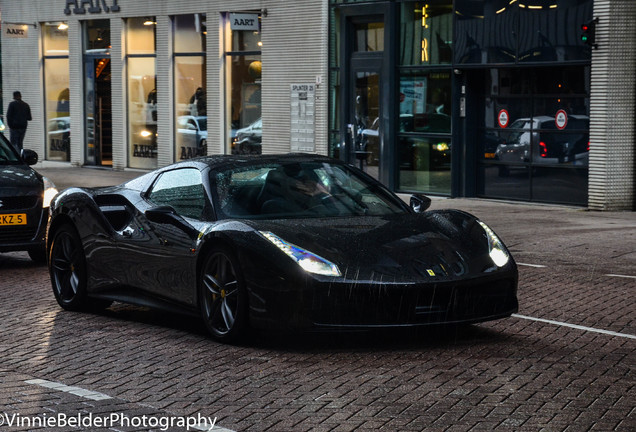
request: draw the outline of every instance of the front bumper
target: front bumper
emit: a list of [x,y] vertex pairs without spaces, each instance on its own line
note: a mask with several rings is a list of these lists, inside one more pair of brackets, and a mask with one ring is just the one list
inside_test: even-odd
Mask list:
[[350,328],[383,327],[418,326],[437,324],[471,323],[491,320],[508,316],[518,310],[518,303],[516,295],[516,279],[498,279],[452,282],[433,284],[419,284],[409,285],[356,287],[352,290],[338,291],[337,287],[330,287],[327,291],[322,287],[315,290],[311,311],[311,322],[316,327],[335,327]]
[[23,251],[35,248],[44,247],[45,243],[45,237],[48,218],[48,208],[41,208],[41,199],[36,207],[24,210],[20,209],[10,210],[4,212],[0,212],[0,216],[4,213],[23,213],[27,215],[27,225],[16,225],[0,226],[0,252],[19,251]]
[[384,283],[344,281],[319,281],[309,276],[304,282],[279,279],[275,281],[260,280],[257,287],[248,283],[250,294],[250,319],[255,327],[294,329],[313,329],[318,330],[387,328],[482,322],[506,317],[518,311],[516,271],[507,271],[499,274],[460,280],[424,283]]

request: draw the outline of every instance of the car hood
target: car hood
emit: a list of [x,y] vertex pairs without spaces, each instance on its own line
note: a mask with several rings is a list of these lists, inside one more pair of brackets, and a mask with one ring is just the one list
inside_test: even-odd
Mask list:
[[23,165],[0,165],[0,197],[5,196],[27,195],[38,194],[42,193],[43,185],[41,176],[30,167]]
[[249,223],[253,228],[260,231],[269,231],[286,241],[320,256],[336,264],[344,277],[359,280],[377,280],[401,282],[425,279],[429,280],[465,277],[470,273],[475,274],[495,270],[488,254],[488,241],[484,231],[473,216],[466,213],[451,210],[427,212],[423,214],[407,214],[382,217],[364,217],[329,219],[313,219],[262,221]]

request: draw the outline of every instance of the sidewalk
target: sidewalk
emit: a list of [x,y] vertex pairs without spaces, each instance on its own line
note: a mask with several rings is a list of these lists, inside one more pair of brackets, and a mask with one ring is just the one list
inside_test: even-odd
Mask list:
[[96,167],[43,167],[35,166],[34,168],[40,173],[53,181],[56,186],[60,191],[66,188],[74,186],[89,187],[93,187],[117,185],[142,175],[148,171],[134,170],[116,171],[108,168]]

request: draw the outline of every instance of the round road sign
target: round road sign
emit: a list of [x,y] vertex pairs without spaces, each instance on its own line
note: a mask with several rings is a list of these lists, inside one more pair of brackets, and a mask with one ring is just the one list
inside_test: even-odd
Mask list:
[[559,130],[563,130],[567,125],[568,121],[568,117],[566,111],[562,109],[556,112],[555,121],[556,126]]
[[501,128],[505,128],[508,126],[509,122],[509,115],[506,109],[501,109],[498,114],[498,123]]

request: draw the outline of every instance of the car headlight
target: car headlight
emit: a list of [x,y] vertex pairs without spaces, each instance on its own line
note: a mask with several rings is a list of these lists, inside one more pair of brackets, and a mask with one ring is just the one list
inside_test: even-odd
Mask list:
[[51,202],[54,197],[58,192],[53,182],[44,176],[43,178],[44,191],[43,196],[43,207],[48,208]]
[[495,265],[499,267],[503,267],[509,262],[510,256],[507,250],[501,241],[496,235],[484,222],[478,221],[478,222],[484,230],[486,234],[488,241],[489,250],[489,254]]
[[292,259],[302,268],[306,271],[311,273],[328,276],[342,276],[337,266],[333,263],[321,257],[291,243],[287,242],[281,238],[270,232],[259,231],[262,235],[276,246],[283,252]]

